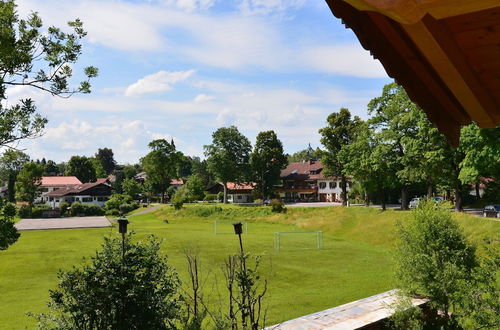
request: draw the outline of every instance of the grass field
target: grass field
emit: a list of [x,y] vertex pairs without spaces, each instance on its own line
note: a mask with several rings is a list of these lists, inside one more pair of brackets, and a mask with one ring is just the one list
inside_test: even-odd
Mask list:
[[[217,306],[218,294],[225,295],[220,268],[227,254],[238,252],[238,237],[230,233],[214,234],[213,222],[217,220],[230,226],[230,221],[247,221],[249,231],[242,236],[246,251],[262,256],[260,269],[263,276],[268,279],[267,311],[267,323],[272,324],[392,289],[394,285],[392,277],[390,250],[394,243],[396,220],[410,216],[410,212],[390,211],[382,212],[374,208],[354,207],[290,208],[286,214],[273,214],[268,207],[250,207],[203,205],[189,205],[177,212],[168,206],[151,214],[145,214],[131,217],[130,230],[136,231],[135,240],[142,240],[152,233],[164,239],[163,250],[168,256],[170,264],[176,268],[182,281],[187,279],[186,264],[183,252],[187,249],[195,249],[199,251],[205,276],[205,294],[212,306]],[[44,311],[49,289],[56,285],[57,271],[81,263],[82,257],[92,256],[106,235],[116,235],[117,228],[95,229],[52,230],[23,232],[20,240],[6,251],[0,252],[0,329],[17,329],[32,328],[35,322],[24,314],[29,311],[36,313]],[[499,239],[500,235],[500,222],[487,221],[465,214],[459,214],[455,216],[471,240],[480,246],[486,237]],[[324,249],[320,250],[311,248],[303,249],[310,241],[289,238],[284,249],[277,253],[273,247],[274,232],[289,232],[307,230],[323,230]]]

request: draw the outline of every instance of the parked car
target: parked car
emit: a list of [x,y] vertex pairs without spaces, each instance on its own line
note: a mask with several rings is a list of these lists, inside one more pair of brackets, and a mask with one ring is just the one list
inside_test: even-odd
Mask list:
[[500,204],[496,204],[498,205],[488,205],[484,207],[483,212],[483,217],[493,217],[500,218]]
[[436,196],[432,198],[436,204],[444,202],[444,198],[439,196]]
[[412,199],[411,200],[409,203],[409,208],[412,209],[418,207],[419,203],[421,199],[421,198],[416,197]]

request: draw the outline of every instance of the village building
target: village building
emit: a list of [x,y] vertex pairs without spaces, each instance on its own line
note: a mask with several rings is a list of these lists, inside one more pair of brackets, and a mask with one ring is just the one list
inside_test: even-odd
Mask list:
[[49,193],[59,189],[77,185],[82,184],[82,182],[75,176],[42,176],[41,181],[39,188],[42,194],[35,201],[35,203],[45,202],[46,203],[49,199],[45,196]]
[[54,208],[58,207],[63,202],[71,203],[78,202],[98,205],[102,207],[112,194],[112,190],[110,182],[106,178],[98,179],[96,182],[72,185],[68,185],[44,194],[44,202]]
[[[241,183],[229,182],[225,185],[227,185],[227,198],[229,203],[253,203],[253,197],[252,192],[255,186],[255,183]],[[225,191],[222,183],[217,183],[209,188],[207,192],[214,194]]]
[[[311,160],[307,161],[290,163],[285,169],[281,171],[280,177],[283,183],[281,187],[276,187],[276,191],[281,199],[285,202],[341,202],[341,182],[340,177],[325,177],[324,172],[324,166],[320,160]],[[351,189],[352,182],[347,182],[347,192]]]

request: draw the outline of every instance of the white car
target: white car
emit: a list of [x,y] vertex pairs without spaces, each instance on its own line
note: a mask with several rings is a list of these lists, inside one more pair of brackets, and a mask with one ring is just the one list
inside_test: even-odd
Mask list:
[[409,203],[409,208],[412,209],[418,207],[419,203],[421,199],[421,198],[416,197],[412,199]]

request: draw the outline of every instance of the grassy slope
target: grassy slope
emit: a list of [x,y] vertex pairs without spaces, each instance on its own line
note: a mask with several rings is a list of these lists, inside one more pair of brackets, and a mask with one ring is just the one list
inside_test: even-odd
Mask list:
[[[394,224],[398,218],[403,219],[409,216],[408,212],[390,211],[384,212],[371,208],[290,208],[286,214],[271,214],[269,208],[225,206],[221,209],[213,206],[200,206],[190,205],[181,211],[175,211],[170,208],[131,218],[130,228],[137,233],[137,239],[142,239],[151,232],[165,239],[163,249],[168,255],[171,263],[179,272],[182,279],[186,281],[184,250],[195,247],[199,252],[207,278],[206,286],[207,298],[213,304],[217,304],[216,285],[220,286],[220,293],[224,294],[220,272],[220,267],[226,255],[237,250],[238,242],[233,234],[213,235],[213,220],[247,220],[249,231],[244,237],[245,248],[250,252],[262,255],[261,271],[269,281],[268,305],[268,323],[274,323],[330,307],[387,290],[393,287],[390,263],[390,249],[394,242]],[[23,315],[26,311],[39,312],[44,310],[44,303],[48,297],[48,290],[56,284],[56,270],[80,263],[82,257],[92,255],[101,242],[104,235],[115,234],[116,229],[76,229],[23,232],[20,241],[6,251],[0,253],[0,323],[3,329],[17,329],[32,325],[33,321]],[[324,230],[324,250],[285,249],[278,253],[273,250],[273,234],[278,231],[299,231],[304,230]],[[500,223],[460,214],[456,216],[471,240],[481,243],[484,236],[499,238]],[[162,219],[169,219],[169,224],[163,223]]]

